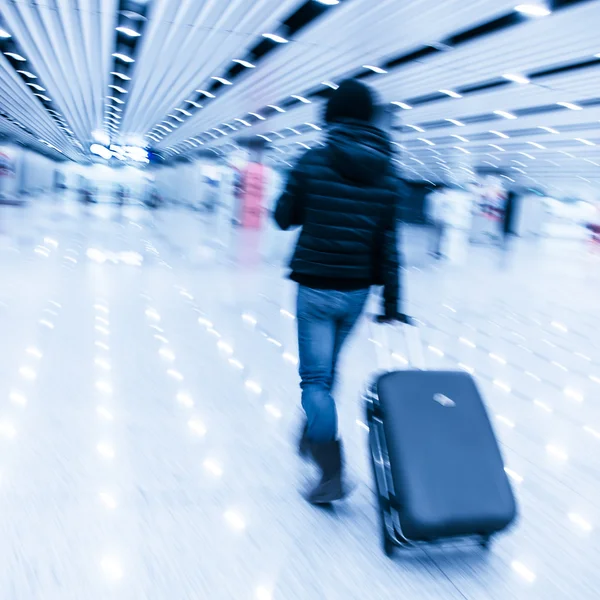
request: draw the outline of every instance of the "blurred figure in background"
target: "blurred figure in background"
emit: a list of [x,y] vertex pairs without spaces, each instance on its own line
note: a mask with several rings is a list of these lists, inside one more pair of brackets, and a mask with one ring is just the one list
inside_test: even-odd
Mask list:
[[371,286],[384,284],[384,314],[391,321],[399,315],[399,259],[397,241],[397,226],[401,184],[392,165],[392,149],[389,136],[373,124],[376,117],[376,105],[370,88],[355,80],[345,80],[333,94],[327,105],[325,119],[328,126],[326,146],[307,151],[290,174],[284,191],[277,204],[274,217],[280,228],[286,230],[294,226],[302,227],[291,263],[291,279],[298,283],[297,317],[302,403],[307,418],[300,442],[300,453],[305,456],[309,451],[321,472],[320,482],[309,492],[307,499],[314,504],[328,503],[343,498],[347,492],[344,485],[342,446],[338,438],[336,406],[332,394],[339,355],[345,342],[363,311]]
[[426,209],[427,215],[432,225],[432,234],[429,253],[438,260],[444,257],[444,237],[446,229],[446,213],[448,209],[448,197],[445,189],[435,190],[428,195]]
[[123,207],[126,203],[127,199],[127,192],[123,185],[118,185],[116,189],[116,193],[115,194],[116,198],[117,210],[118,210],[117,214],[118,218],[122,218]]

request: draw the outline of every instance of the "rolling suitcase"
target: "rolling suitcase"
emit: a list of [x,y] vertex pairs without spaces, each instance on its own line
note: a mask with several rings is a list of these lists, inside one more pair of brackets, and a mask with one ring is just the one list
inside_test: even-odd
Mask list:
[[[389,557],[396,546],[411,546],[421,542],[428,543],[439,542],[455,538],[474,537],[487,549],[493,535],[505,529],[516,519],[516,506],[514,496],[504,469],[503,460],[481,396],[472,377],[463,371],[422,371],[424,364],[418,328],[407,325],[398,325],[404,333],[409,352],[410,369],[385,372],[377,376],[365,393],[367,422],[369,427],[369,447],[383,534],[383,549]],[[389,360],[390,352],[385,325],[373,325],[384,342],[374,340],[379,349],[378,356],[384,353]]]

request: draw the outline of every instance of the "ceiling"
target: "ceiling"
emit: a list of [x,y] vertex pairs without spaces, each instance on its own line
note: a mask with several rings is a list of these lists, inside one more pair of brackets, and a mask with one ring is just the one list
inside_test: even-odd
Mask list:
[[[394,0],[132,0],[0,0],[0,134],[41,151],[81,162],[89,158],[89,146],[96,141],[135,145],[146,144],[167,159],[190,157],[205,151],[225,152],[244,139],[265,140],[269,160],[287,167],[307,148],[319,144],[326,134],[320,130],[322,105],[336,83],[349,76],[359,77],[377,90],[381,102],[393,112],[393,136],[398,149],[397,161],[405,176],[416,180],[447,181],[450,173],[494,172],[511,182],[537,187],[599,186],[600,175],[600,0],[548,0],[548,15],[536,17],[515,10],[516,0],[414,0],[405,3]],[[280,35],[287,43],[265,38],[264,33]],[[518,74],[520,83],[504,77]]]

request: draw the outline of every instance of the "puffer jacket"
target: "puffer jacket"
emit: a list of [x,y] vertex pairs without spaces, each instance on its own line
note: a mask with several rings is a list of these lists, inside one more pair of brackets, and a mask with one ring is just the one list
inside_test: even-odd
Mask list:
[[404,188],[393,167],[391,145],[386,133],[370,125],[351,120],[334,124],[330,129],[325,147],[312,149],[306,152],[289,175],[287,186],[277,204],[274,216],[279,228],[286,230],[295,226],[302,227],[291,263],[291,278],[304,286],[328,289],[358,289],[375,285],[384,285],[384,309],[386,314],[393,315],[400,312],[399,258],[397,229]]

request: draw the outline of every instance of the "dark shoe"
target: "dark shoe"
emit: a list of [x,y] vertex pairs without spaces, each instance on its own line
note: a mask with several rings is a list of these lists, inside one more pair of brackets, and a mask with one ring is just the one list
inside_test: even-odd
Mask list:
[[306,422],[305,422],[302,429],[298,444],[298,453],[301,458],[308,458],[310,454],[310,443],[308,437],[307,438],[308,426]]
[[348,491],[345,487],[343,480],[343,463],[341,442],[338,440],[321,443],[310,442],[310,449],[313,457],[322,474],[321,479],[317,486],[309,492],[306,498],[311,504],[327,504],[343,498],[347,495]]

